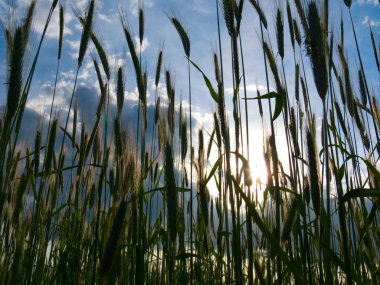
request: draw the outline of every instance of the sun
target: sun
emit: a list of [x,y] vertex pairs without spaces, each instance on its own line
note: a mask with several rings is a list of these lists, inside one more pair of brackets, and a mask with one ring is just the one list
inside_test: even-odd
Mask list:
[[250,162],[251,174],[251,178],[252,176],[253,183],[263,184],[264,183],[265,184],[267,180],[267,173],[265,164],[263,160],[262,161],[256,160],[258,161],[254,161]]

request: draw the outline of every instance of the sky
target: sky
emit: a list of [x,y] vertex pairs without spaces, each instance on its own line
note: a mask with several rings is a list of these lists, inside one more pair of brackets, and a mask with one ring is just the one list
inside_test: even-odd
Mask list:
[[[189,35],[191,42],[191,59],[199,65],[215,86],[212,53],[218,49],[216,10],[215,0],[108,0],[97,0],[96,5],[96,15],[93,29],[100,39],[105,48],[114,75],[121,63],[125,66],[126,90],[125,94],[124,113],[126,124],[133,124],[136,117],[137,91],[134,72],[118,12],[121,8],[125,13],[137,40],[138,30],[138,6],[142,3],[145,14],[145,37],[142,47],[142,63],[147,66],[149,76],[148,101],[152,105],[154,101],[154,81],[156,58],[160,48],[164,47],[164,64],[158,91],[163,100],[167,97],[164,82],[164,71],[168,69],[173,75],[176,88],[176,101],[178,105],[182,97],[184,109],[188,111],[187,61],[179,38],[167,15],[173,15],[181,20]],[[47,119],[49,113],[57,63],[59,17],[57,8],[47,32],[47,37],[43,44],[27,105],[28,120],[24,135],[25,139],[34,138],[34,133],[38,123]],[[73,7],[85,11],[88,0],[67,0],[62,2],[65,9],[65,24],[62,62],[59,73],[55,112],[66,113],[72,91],[82,28],[73,12]],[[241,33],[245,63],[248,97],[255,96],[257,87],[264,93],[266,83],[259,29],[259,23],[257,15],[249,1],[245,1]],[[371,87],[379,93],[379,74],[376,70],[369,38],[369,25],[371,25],[377,41],[379,40],[380,18],[380,5],[377,0],[354,0],[351,9],[365,68]],[[81,118],[90,123],[93,118],[99,98],[99,90],[91,55],[97,56],[95,48],[90,45],[84,62],[79,74],[78,88],[76,93]],[[194,124],[196,129],[203,126],[207,131],[213,123],[212,114],[216,107],[199,73],[192,68],[192,96]],[[359,66],[347,10],[341,0],[331,0],[330,5],[330,30],[338,38],[339,22],[342,15],[345,23],[345,49],[351,65],[356,68]],[[38,0],[25,66],[29,66],[39,41],[52,0]],[[24,17],[29,0],[0,0],[0,19],[4,27],[12,18],[18,22]],[[249,119],[251,148],[260,156],[262,147],[262,129],[256,101],[249,101]],[[224,55],[227,111],[232,124],[232,76],[229,72],[229,37],[222,19],[222,46]],[[275,11],[280,5],[286,13],[285,1],[269,0],[261,0],[261,5],[267,17],[271,44],[276,52],[275,21]],[[6,104],[6,47],[3,30],[0,34],[0,105]],[[285,57],[286,81],[291,90],[294,85],[294,66],[290,39],[285,36]],[[313,84],[311,85],[312,104],[320,120],[322,106]],[[253,158],[251,167],[256,168],[259,173],[264,166],[261,158]],[[309,85],[313,83],[309,59],[304,57]],[[281,136],[282,132],[281,123],[276,123],[276,130]],[[291,0],[293,17],[298,17]],[[265,129],[269,128],[267,111],[266,114]],[[286,17],[284,23],[286,36],[288,28]],[[111,82],[111,88],[113,95],[115,82]]]

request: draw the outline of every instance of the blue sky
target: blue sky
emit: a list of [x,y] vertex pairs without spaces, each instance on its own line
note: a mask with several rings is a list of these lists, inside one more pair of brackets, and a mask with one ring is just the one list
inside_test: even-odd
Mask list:
[[[164,70],[168,69],[174,74],[178,104],[182,93],[185,107],[188,98],[187,65],[180,39],[165,14],[174,15],[180,19],[188,31],[191,41],[191,57],[212,80],[214,76],[212,52],[217,50],[218,44],[215,0],[144,0],[143,4],[145,11],[145,37],[142,56],[143,62],[147,66],[149,77],[148,101],[153,103],[155,65],[159,48],[164,46]],[[133,70],[118,14],[118,8],[124,9],[136,37],[138,33],[138,20],[137,16],[138,0],[112,0],[104,1],[98,0],[96,6],[96,16],[94,30],[104,44],[114,74],[121,61],[126,65],[126,94],[125,113],[133,111],[137,101],[137,93]],[[56,9],[39,59],[28,103],[29,110],[39,115],[47,114],[50,106],[57,59],[58,33],[58,9]],[[87,0],[72,1],[66,0],[64,4],[66,21],[63,51],[63,59],[60,70],[57,94],[56,110],[65,113],[72,90],[73,78],[76,67],[79,43],[82,29],[72,11],[72,6],[85,11]],[[353,0],[352,12],[367,75],[376,94],[379,94],[379,74],[376,70],[369,38],[369,25],[371,25],[377,41],[379,40],[380,18],[380,6],[377,0]],[[255,96],[257,84],[261,89],[266,83],[259,35],[259,24],[257,15],[248,0],[245,4],[241,33],[244,47],[245,67],[247,76],[248,96]],[[82,116],[91,119],[91,110],[95,110],[99,96],[98,85],[90,54],[97,55],[94,47],[90,46],[79,77],[78,99]],[[211,114],[216,108],[199,73],[192,69],[193,113],[198,124],[208,128],[212,122]],[[345,22],[345,50],[355,71],[359,65],[354,44],[347,10],[342,0],[331,0],[330,19],[336,40],[339,36],[339,22],[342,14]],[[38,0],[28,54],[29,63],[33,58],[52,0]],[[0,0],[0,20],[6,25],[9,14],[20,20],[25,14],[25,8],[30,0]],[[231,80],[232,76],[229,72],[229,38],[222,20],[222,41],[226,71],[227,108],[232,122],[232,103]],[[286,13],[285,1],[276,1],[260,0],[268,21],[270,40],[275,51],[277,50],[274,30],[276,9],[281,2]],[[258,108],[255,101],[249,101],[251,137],[258,142],[255,147],[261,147],[262,137],[261,122],[258,115]],[[4,34],[0,33],[0,42],[0,106],[6,103],[6,60]],[[294,80],[294,68],[293,57],[289,38],[285,35],[285,65],[288,87],[293,90]],[[308,81],[314,98],[312,105],[320,117],[321,107],[320,98],[316,95],[308,58],[304,58],[307,68]],[[162,83],[158,92],[166,99],[166,87]],[[287,19],[284,18],[285,34],[287,36]],[[297,12],[293,9],[293,17],[298,17]],[[27,121],[34,130],[33,121]],[[281,123],[278,130],[281,135]]]

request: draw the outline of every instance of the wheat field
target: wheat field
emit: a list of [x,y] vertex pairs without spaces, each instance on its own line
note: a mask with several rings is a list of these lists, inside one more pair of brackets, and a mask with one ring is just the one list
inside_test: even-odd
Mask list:
[[[77,23],[81,26],[81,36],[75,64],[73,88],[66,95],[67,105],[61,106],[57,97],[64,44],[66,6],[58,0],[53,0],[40,38],[31,46],[30,37],[37,1],[31,0],[24,16],[18,21],[2,19],[6,62],[5,107],[0,109],[0,284],[380,284],[380,278],[380,138],[380,62],[379,30],[368,26],[370,42],[358,42],[352,1],[338,1],[351,22],[332,28],[329,0],[285,0],[271,15],[262,10],[260,0],[216,0],[214,6],[217,48],[210,53],[214,74],[205,71],[192,57],[199,52],[182,20],[173,13],[165,14],[178,41],[166,44],[174,45],[186,60],[186,65],[175,66],[185,77],[186,87],[180,93],[176,87],[175,73],[165,65],[165,46],[156,47],[155,70],[149,72],[141,49],[149,20],[142,5],[138,11],[138,29],[133,31],[127,9],[118,8],[118,23],[132,69],[125,72],[125,64],[114,67],[108,50],[93,27],[97,14],[98,1],[89,0],[85,11],[73,8]],[[53,16],[60,19],[55,61],[48,63],[55,72],[55,84],[49,98],[49,115],[34,124],[28,121],[27,105],[39,65],[45,55],[40,52]],[[252,96],[247,96],[249,75],[245,66],[252,59],[240,32],[247,18],[242,17],[243,11],[259,21],[256,27],[261,63],[256,68],[267,78]],[[89,122],[78,114],[77,90],[81,87],[81,71],[86,60],[92,62],[97,80],[97,106]],[[208,127],[199,126],[194,116],[195,75],[201,78],[205,94],[213,103],[212,124]],[[126,75],[132,80],[138,96],[138,115],[132,126],[122,117],[125,106]],[[255,127],[249,117],[253,107],[258,111],[257,118],[263,138],[258,146],[251,141]],[[256,151],[261,155],[263,175],[254,174],[252,163]],[[33,131],[32,144],[23,140],[21,130],[26,122]],[[348,53],[344,42],[347,34],[354,39],[354,50]],[[155,93],[148,97],[148,81],[154,83]],[[370,46],[371,54],[361,54],[362,45]],[[232,78],[232,94],[227,91],[227,78]],[[363,66],[364,55],[371,62],[371,66]],[[164,86],[165,94],[157,91]]]

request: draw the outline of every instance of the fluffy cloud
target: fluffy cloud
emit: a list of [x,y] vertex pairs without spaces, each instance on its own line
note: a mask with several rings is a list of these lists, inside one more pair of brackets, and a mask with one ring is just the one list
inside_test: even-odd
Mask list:
[[141,7],[141,6],[145,8],[147,7],[148,8],[153,6],[155,2],[155,0],[132,0],[130,4],[130,8],[132,13],[135,15],[139,14],[138,13],[139,7]]
[[365,16],[364,20],[362,22],[363,25],[367,25],[368,27],[368,25],[378,27],[380,26],[380,21],[370,19],[370,17],[369,16]]

